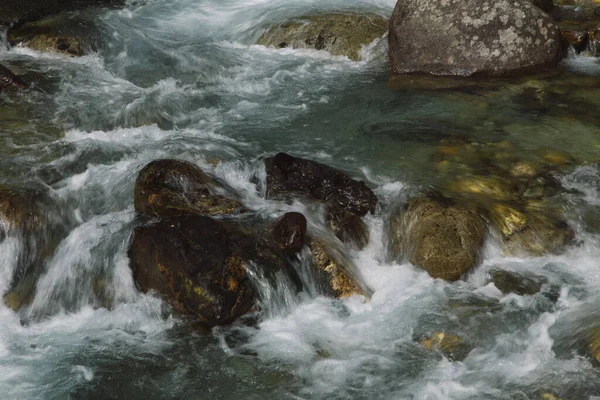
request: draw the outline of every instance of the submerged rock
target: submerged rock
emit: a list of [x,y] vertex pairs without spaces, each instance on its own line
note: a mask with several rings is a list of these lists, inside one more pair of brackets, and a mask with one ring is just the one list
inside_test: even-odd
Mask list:
[[556,66],[565,53],[561,35],[558,27],[551,18],[538,8],[522,0],[513,1],[501,0],[483,4],[477,0],[456,1],[436,0],[398,0],[391,19],[388,39],[392,71],[397,74],[422,73],[437,75],[455,75],[466,76],[476,74],[501,75],[523,70],[537,70],[543,67]]
[[[155,291],[165,298],[179,312],[189,317],[196,328],[209,329],[215,326],[229,324],[239,317],[249,312],[256,304],[258,294],[251,279],[249,269],[256,268],[254,272],[273,282],[278,271],[282,271],[288,274],[292,272],[284,261],[285,257],[273,246],[254,237],[234,223],[222,221],[199,215],[165,217],[150,225],[142,225],[135,229],[130,243],[129,254],[134,279],[143,292]],[[294,282],[298,283],[297,276],[290,275]]]
[[299,253],[304,246],[307,227],[307,220],[303,214],[295,212],[290,212],[283,215],[274,225],[271,231],[272,236],[274,241],[287,256],[292,256]]
[[320,282],[324,284],[326,294],[336,298],[344,298],[356,295],[365,295],[365,293],[354,279],[349,275],[347,270],[343,265],[332,253],[328,251],[327,246],[323,243],[313,239],[310,244],[311,251],[316,263],[317,273]]
[[438,351],[451,361],[463,361],[471,350],[469,346],[465,344],[459,336],[451,334],[447,334],[444,332],[437,332],[430,337],[426,337],[420,341],[420,344],[428,350],[433,351]]
[[540,292],[544,283],[546,283],[546,279],[543,277],[528,276],[510,271],[496,269],[489,272],[490,280],[503,294],[512,293],[523,296],[524,295],[532,295]]
[[377,202],[377,198],[364,182],[353,180],[343,173],[325,165],[314,161],[294,157],[285,153],[279,153],[272,157],[265,159],[267,178],[267,198],[279,197],[288,194],[294,194],[321,201],[359,215],[364,215],[368,212],[374,212]]
[[446,199],[427,196],[410,200],[407,205],[401,218],[401,222],[397,224],[392,224],[393,230],[391,234],[393,240],[400,244],[398,256],[403,255],[408,257],[411,263],[424,269],[433,277],[451,281],[457,280],[478,264],[481,250],[487,230],[485,221],[475,210],[462,205],[456,204]]
[[538,256],[561,251],[567,245],[574,240],[575,234],[571,227],[562,219],[554,216],[537,214],[529,217],[525,228],[507,237],[504,237],[505,247],[505,251],[509,254],[513,254],[518,255],[522,254]]
[[367,14],[330,14],[299,18],[295,20],[278,25],[271,26],[258,40],[259,45],[269,46],[279,48],[303,48],[319,50],[324,50],[333,55],[340,55],[356,61],[360,60],[360,52],[361,48],[382,37],[388,29],[388,20],[376,14],[369,13]]
[[136,211],[144,215],[155,216],[169,216],[191,214],[214,215],[240,213],[244,211],[243,206],[238,202],[215,193],[215,182],[203,172],[200,168],[193,164],[185,161],[168,159],[151,161],[140,172],[134,188],[134,203]]
[[24,89],[28,87],[27,83],[26,83],[20,78],[7,68],[0,64],[0,91],[9,90]]

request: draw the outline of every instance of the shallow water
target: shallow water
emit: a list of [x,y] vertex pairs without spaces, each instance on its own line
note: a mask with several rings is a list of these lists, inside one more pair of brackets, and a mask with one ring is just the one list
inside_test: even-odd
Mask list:
[[[153,0],[129,5],[123,10],[89,10],[60,23],[80,22],[92,54],[74,60],[18,47],[0,50],[0,61],[25,75],[35,88],[17,95],[0,94],[0,184],[46,190],[61,207],[53,212],[68,232],[47,262],[31,306],[17,315],[0,303],[0,392],[9,399],[197,399],[533,399],[544,391],[558,394],[564,399],[586,399],[600,396],[600,371],[575,346],[589,328],[600,324],[600,314],[595,307],[600,287],[600,229],[599,113],[600,60],[571,56],[554,75],[517,82],[482,82],[436,90],[390,82],[384,44],[370,50],[368,61],[356,62],[314,51],[266,48],[252,44],[268,24],[319,11],[372,11],[390,16],[394,0],[313,1],[307,0]],[[344,249],[374,294],[369,301],[359,296],[339,301],[320,296],[318,288],[310,286],[301,294],[263,292],[264,310],[256,321],[218,329],[208,336],[196,335],[157,298],[137,292],[128,265],[126,250],[133,223],[133,184],[139,170],[150,160],[165,157],[188,159],[228,184],[249,208],[270,219],[292,209],[307,213],[310,230],[323,230],[322,217],[313,205],[267,201],[261,193],[262,158],[280,151],[311,158],[343,170],[373,187],[381,202],[376,215],[367,217],[371,233],[370,245],[361,252]],[[560,255],[531,258],[508,258],[490,236],[482,264],[464,281],[447,284],[408,264],[388,261],[385,227],[391,211],[411,194],[443,186],[454,177],[435,169],[435,156],[441,142],[512,142],[515,155],[535,161],[552,149],[574,156],[575,164],[559,176],[565,190],[554,198],[564,209],[577,233],[577,243]],[[486,281],[488,272],[495,268],[532,273],[548,280],[541,293],[529,296],[505,295]],[[459,335],[474,348],[463,362],[452,361],[419,345],[417,337],[446,329]],[[15,233],[0,243],[0,290],[6,291],[25,241]],[[99,305],[92,289],[98,277],[105,281],[113,302],[108,309]]]

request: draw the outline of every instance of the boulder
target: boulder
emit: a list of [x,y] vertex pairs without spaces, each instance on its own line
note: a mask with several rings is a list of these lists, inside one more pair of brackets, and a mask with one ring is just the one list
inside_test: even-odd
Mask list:
[[307,220],[301,213],[293,212],[288,212],[275,222],[271,230],[271,234],[274,241],[285,254],[290,257],[299,253],[304,246],[307,227]]
[[491,75],[503,75],[519,71],[536,71],[544,67],[555,67],[565,54],[565,47],[558,27],[552,19],[540,9],[523,0],[500,0],[487,3],[476,0],[398,0],[391,19],[388,40],[392,71],[396,74],[419,73],[438,75],[452,75],[467,76],[476,74]]
[[171,304],[176,311],[190,318],[192,325],[201,330],[208,329],[218,325],[227,325],[248,312],[255,306],[259,295],[252,280],[252,273],[262,277],[274,284],[276,272],[283,271],[298,287],[299,279],[276,247],[244,231],[238,224],[195,214],[181,216],[168,216],[155,223],[135,227],[128,252],[134,279],[142,292],[155,291]]
[[215,182],[209,177],[197,166],[186,161],[167,159],[153,161],[146,165],[139,173],[134,189],[134,203],[136,211],[142,215],[153,216],[170,216],[191,214],[212,215],[230,214],[244,212],[243,206],[236,201],[215,193]]
[[290,194],[294,194],[325,202],[332,206],[363,216],[368,212],[374,212],[377,202],[377,198],[364,182],[353,180],[343,173],[325,165],[314,161],[294,157],[285,153],[279,153],[272,157],[265,159],[267,178],[267,198],[275,198]]
[[344,298],[356,295],[367,295],[360,286],[351,276],[341,260],[332,253],[324,243],[317,240],[313,239],[310,244],[311,251],[314,258],[317,271],[317,278],[325,292],[326,295],[338,298]]
[[396,256],[408,257],[411,263],[424,269],[433,277],[451,281],[457,280],[478,264],[487,229],[485,221],[476,210],[453,202],[441,197],[425,196],[409,200],[398,224],[392,224],[391,241],[400,243],[399,252]]
[[1,65],[0,66],[0,92],[5,90],[9,90],[24,89],[28,87],[27,83],[26,83],[20,78],[7,68]]
[[388,28],[388,19],[376,14],[368,13],[366,14],[329,14],[299,18],[282,24],[274,25],[268,28],[258,40],[257,44],[279,48],[302,48],[326,51],[333,55],[345,56],[354,61],[361,60],[360,51],[362,47],[368,45],[385,34]]

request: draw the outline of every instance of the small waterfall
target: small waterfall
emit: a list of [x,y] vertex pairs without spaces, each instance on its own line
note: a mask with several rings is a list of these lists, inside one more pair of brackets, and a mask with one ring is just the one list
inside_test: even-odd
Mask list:
[[71,231],[69,235],[62,241],[47,264],[46,271],[38,282],[35,296],[28,313],[29,317],[35,319],[60,312],[71,312],[76,311],[87,305],[111,307],[119,301],[133,300],[136,291],[128,266],[126,253],[129,235],[129,226],[133,218],[132,211],[123,211],[92,218]]

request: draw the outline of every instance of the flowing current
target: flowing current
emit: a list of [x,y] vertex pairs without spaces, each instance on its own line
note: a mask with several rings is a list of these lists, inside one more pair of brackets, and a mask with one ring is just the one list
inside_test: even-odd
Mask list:
[[[544,109],[517,99],[529,83],[507,83],[496,88],[442,89],[397,88],[390,84],[385,39],[363,49],[363,61],[355,62],[318,51],[267,48],[253,44],[268,25],[316,12],[365,11],[391,16],[394,0],[153,0],[130,3],[122,10],[87,10],[62,22],[79,26],[91,47],[89,55],[74,59],[17,47],[0,49],[0,60],[25,75],[35,88],[17,96],[0,96],[0,183],[47,191],[61,209],[48,212],[63,224],[67,233],[47,262],[30,305],[17,314],[0,303],[0,398],[9,399],[538,399],[541,393],[560,393],[563,399],[591,399],[600,397],[600,372],[591,360],[572,346],[590,327],[600,324],[600,236],[592,221],[600,222],[599,119],[600,62],[594,58],[571,57],[549,81],[562,87]],[[196,334],[157,297],[138,293],[129,270],[127,248],[134,221],[133,184],[140,169],[151,160],[168,157],[192,161],[233,188],[249,208],[270,219],[292,209],[307,214],[310,229],[323,229],[322,215],[310,205],[264,200],[262,159],[279,151],[324,162],[368,183],[380,199],[377,213],[366,217],[371,234],[369,246],[359,252],[343,249],[373,293],[371,299],[355,296],[341,301],[321,296],[314,289],[298,294],[263,291],[265,309],[257,322],[215,329],[211,335]],[[565,190],[559,195],[577,240],[561,255],[525,258],[507,258],[492,237],[487,240],[482,264],[463,281],[452,283],[436,280],[412,264],[388,262],[386,224],[392,210],[411,195],[442,183],[429,161],[442,138],[459,137],[480,142],[510,140],[524,158],[540,149],[558,149],[576,157],[578,163],[559,177]],[[534,295],[504,294],[486,280],[494,267],[544,277],[551,288]],[[416,340],[423,332],[455,331],[474,348],[463,361],[454,361],[423,348]],[[18,234],[9,234],[0,245],[0,291],[6,291],[26,243]],[[103,307],[94,300],[94,287],[100,278],[111,295],[111,304]]]

